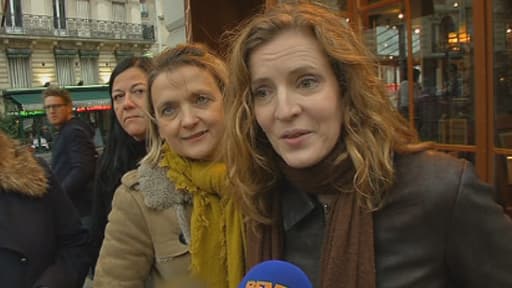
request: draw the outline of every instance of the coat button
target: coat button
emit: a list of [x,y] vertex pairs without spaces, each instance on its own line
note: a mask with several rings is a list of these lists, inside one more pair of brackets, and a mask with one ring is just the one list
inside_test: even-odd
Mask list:
[[21,257],[23,258],[20,258],[20,262],[23,263],[25,263],[29,260],[25,257]]

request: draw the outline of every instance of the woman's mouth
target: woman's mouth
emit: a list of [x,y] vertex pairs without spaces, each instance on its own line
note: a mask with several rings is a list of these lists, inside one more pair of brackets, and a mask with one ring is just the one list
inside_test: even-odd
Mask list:
[[188,141],[189,140],[194,140],[199,138],[204,135],[208,132],[208,130],[204,130],[193,134],[182,137],[182,140]]

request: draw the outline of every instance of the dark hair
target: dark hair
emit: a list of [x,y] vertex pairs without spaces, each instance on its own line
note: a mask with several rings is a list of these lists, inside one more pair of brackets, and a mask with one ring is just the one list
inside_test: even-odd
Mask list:
[[[134,169],[137,163],[145,154],[145,146],[144,141],[137,141],[126,132],[120,124],[113,110],[110,110],[110,130],[108,138],[106,142],[106,146],[101,157],[98,172],[100,173],[97,178],[97,184],[101,184],[100,189],[108,189],[112,194],[120,183],[119,181],[123,174],[132,169]],[[109,91],[112,95],[113,82],[120,74],[129,69],[135,67],[140,69],[149,75],[153,67],[151,58],[135,56],[123,59],[114,69],[109,80]],[[114,105],[112,96],[110,100],[113,109]]]
[[44,90],[42,94],[43,96],[43,100],[51,96],[58,97],[62,99],[67,106],[72,105],[72,100],[69,91],[63,88],[56,86],[49,86],[48,88]]
[[114,80],[122,73],[126,70],[133,68],[138,68],[145,72],[145,73],[149,75],[153,68],[153,62],[151,58],[142,56],[135,56],[131,57],[125,58],[118,63],[112,72],[109,81],[109,91],[112,95],[113,84]]
[[[97,167],[96,172],[93,211],[93,227],[91,232],[93,251],[93,260],[96,260],[99,252],[103,238],[104,229],[107,222],[107,216],[111,209],[111,203],[115,190],[120,184],[121,177],[127,172],[136,168],[137,164],[143,157],[146,153],[145,141],[137,141],[127,133],[120,124],[113,110],[110,112],[110,128],[105,147]],[[129,69],[135,67],[140,69],[147,74],[153,69],[152,60],[147,57],[136,56],[123,59],[114,69],[109,80],[109,91],[112,95],[113,83],[117,76]],[[114,105],[112,96],[110,100],[113,109]]]

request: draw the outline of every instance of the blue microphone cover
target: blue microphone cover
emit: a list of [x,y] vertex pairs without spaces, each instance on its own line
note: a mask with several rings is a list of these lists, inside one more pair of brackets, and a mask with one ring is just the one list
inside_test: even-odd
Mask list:
[[269,260],[258,264],[250,269],[237,288],[311,288],[313,287],[311,282],[303,271],[298,267],[288,262],[276,260]]

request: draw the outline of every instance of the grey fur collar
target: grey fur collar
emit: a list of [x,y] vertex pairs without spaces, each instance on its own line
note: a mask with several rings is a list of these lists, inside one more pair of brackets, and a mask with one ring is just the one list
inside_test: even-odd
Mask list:
[[190,194],[176,190],[174,184],[166,177],[167,169],[158,166],[152,167],[143,163],[138,167],[139,181],[139,190],[144,194],[144,203],[149,207],[158,210],[166,209],[174,206],[190,204],[193,202]]

